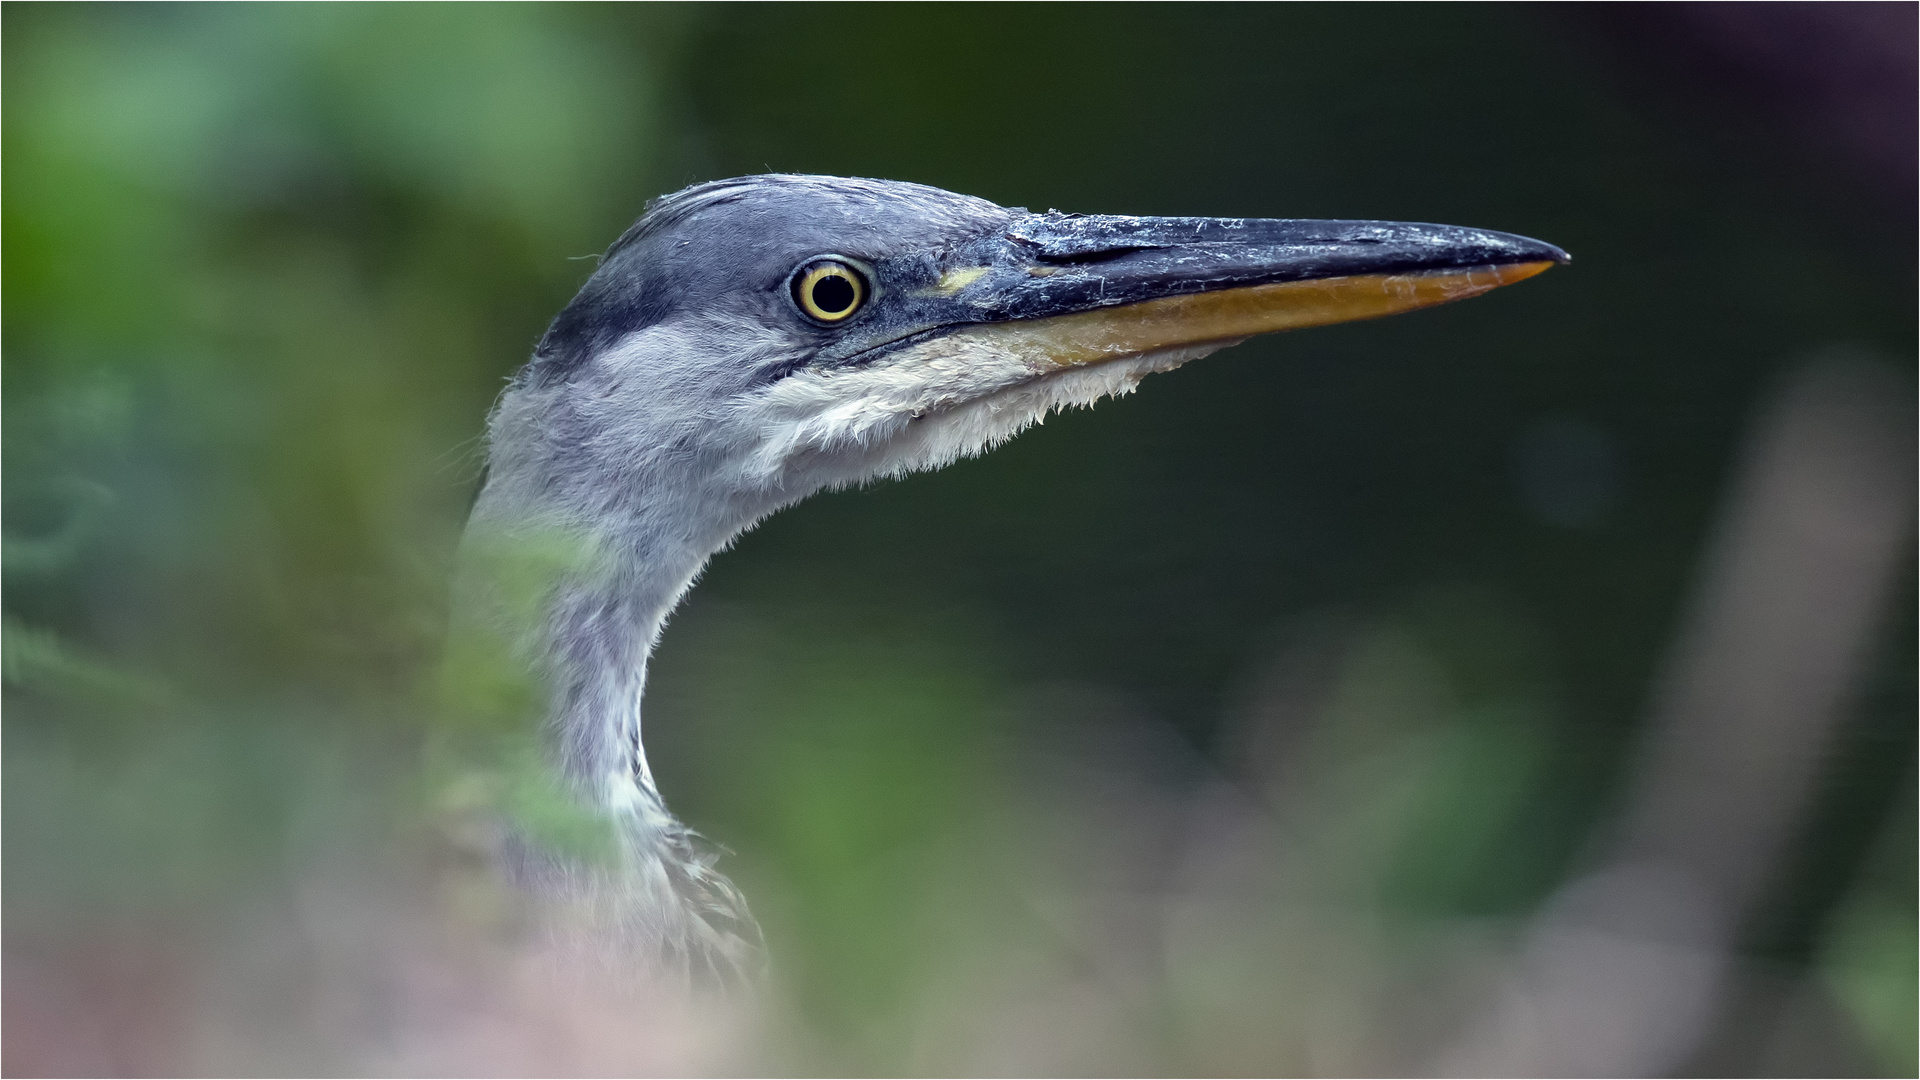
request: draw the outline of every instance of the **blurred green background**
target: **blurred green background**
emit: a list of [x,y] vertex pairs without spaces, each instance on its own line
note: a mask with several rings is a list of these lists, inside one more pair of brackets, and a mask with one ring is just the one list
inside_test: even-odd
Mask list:
[[[1427,978],[1467,941],[1509,934],[1566,879],[1609,815],[1753,412],[1783,371],[1836,346],[1878,356],[1910,387],[1916,346],[1912,7],[1661,8],[1056,6],[5,5],[4,10],[5,941],[8,1072],[356,1071],[373,1067],[313,1012],[326,947],[296,933],[307,882],[411,862],[415,764],[434,723],[418,689],[436,659],[450,558],[480,471],[479,431],[494,395],[645,199],[694,181],[771,169],[910,179],[1037,210],[1423,220],[1511,230],[1565,246],[1574,265],[1467,305],[1253,341],[937,474],[819,497],[774,518],[718,559],[664,637],[647,702],[650,757],[670,804],[719,843],[767,927],[785,1005],[761,1062],[777,1072],[1353,1072],[1401,1018],[1446,1014]],[[1914,1074],[1914,600],[1910,557],[1804,812],[1733,953],[1756,991],[1725,994],[1689,1067],[1736,1073],[1784,1067]],[[1116,897],[1159,895],[1206,824],[1210,793],[1251,789],[1277,759],[1296,835],[1277,872],[1313,894],[1237,957],[1158,941]],[[1130,989],[1057,1014],[1043,966],[1083,953]]]

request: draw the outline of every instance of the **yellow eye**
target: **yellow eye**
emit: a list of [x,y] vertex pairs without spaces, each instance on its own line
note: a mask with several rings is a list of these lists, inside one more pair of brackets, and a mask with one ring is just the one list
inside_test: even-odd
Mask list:
[[868,290],[866,279],[858,270],[840,261],[822,259],[808,265],[795,278],[793,287],[795,300],[803,311],[812,318],[825,322],[837,322],[848,318],[860,309],[866,301]]

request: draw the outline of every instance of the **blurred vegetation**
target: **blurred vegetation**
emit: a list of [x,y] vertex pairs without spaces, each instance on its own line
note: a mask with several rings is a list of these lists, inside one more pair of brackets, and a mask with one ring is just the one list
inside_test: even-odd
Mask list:
[[[735,853],[726,863],[761,913],[795,1007],[794,1069],[1048,1069],[1045,1059],[981,1057],[941,1004],[1096,925],[1069,898],[1114,866],[1167,875],[1175,804],[1227,782],[1293,809],[1272,871],[1271,954],[1191,933],[1181,967],[1102,1060],[1058,1069],[1307,1071],[1328,1057],[1262,1058],[1276,1024],[1316,1047],[1388,969],[1415,985],[1458,930],[1515,920],[1552,891],[1606,812],[1752,405],[1779,369],[1838,341],[1909,362],[1915,353],[1913,211],[1852,158],[1748,102],[1644,65],[1631,37],[1573,14],[1481,7],[1106,8],[8,4],[4,9],[5,893],[9,963],[129,920],[161,920],[188,942],[218,939],[230,912],[417,825],[422,774],[505,768],[482,798],[548,814],[551,799],[515,787],[533,745],[522,687],[434,683],[453,548],[479,474],[482,418],[505,379],[646,198],[697,179],[774,169],[913,179],[1039,210],[1434,220],[1530,233],[1574,251],[1573,267],[1459,308],[1254,342],[938,474],[815,499],[774,519],[717,561],[662,643],[647,704],[650,755],[671,805]],[[1910,578],[1808,830],[1748,952],[1827,987],[1879,1069],[1914,1071],[1913,618]],[[1316,945],[1284,919],[1328,911]]]

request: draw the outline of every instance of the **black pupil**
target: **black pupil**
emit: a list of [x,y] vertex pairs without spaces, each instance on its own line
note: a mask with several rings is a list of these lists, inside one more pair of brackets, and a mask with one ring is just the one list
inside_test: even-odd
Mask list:
[[812,300],[816,307],[823,312],[837,314],[852,308],[856,298],[856,290],[853,282],[840,273],[832,273],[817,280],[812,287]]

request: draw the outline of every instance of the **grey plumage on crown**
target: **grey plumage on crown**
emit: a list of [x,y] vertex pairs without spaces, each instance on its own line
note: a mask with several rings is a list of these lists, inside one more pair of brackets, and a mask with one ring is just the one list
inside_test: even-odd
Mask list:
[[1018,213],[986,201],[922,185],[894,181],[783,174],[770,174],[701,183],[649,201],[642,216],[607,249],[597,270],[542,338],[527,375],[542,381],[562,376],[627,333],[661,321],[695,303],[711,303],[746,281],[783,280],[797,258],[829,252],[869,258],[894,251],[954,241],[1003,226]]

